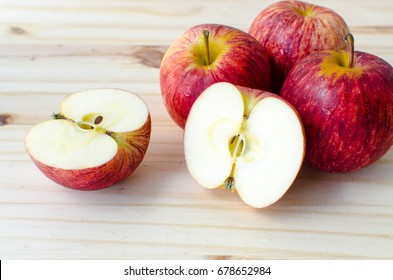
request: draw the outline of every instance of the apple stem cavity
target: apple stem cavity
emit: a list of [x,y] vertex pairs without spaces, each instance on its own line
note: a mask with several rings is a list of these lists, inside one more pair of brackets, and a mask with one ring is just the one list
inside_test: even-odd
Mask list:
[[211,64],[210,57],[209,39],[210,32],[207,30],[203,30],[204,39],[206,51],[206,66],[210,65]]
[[348,67],[350,68],[354,68],[354,64],[355,60],[354,55],[354,36],[350,33],[345,36],[345,40],[348,44],[349,52],[349,60]]

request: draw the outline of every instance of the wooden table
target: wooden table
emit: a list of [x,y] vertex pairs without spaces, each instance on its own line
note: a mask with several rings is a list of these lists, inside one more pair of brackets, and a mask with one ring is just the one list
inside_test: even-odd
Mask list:
[[[246,31],[257,13],[273,1],[191,1],[93,0],[0,0],[0,259],[170,259],[211,258],[326,259],[393,258],[393,148],[376,163],[359,171],[345,174],[329,174],[304,166],[290,191],[273,206],[259,210],[248,207],[234,194],[222,190],[208,191],[197,185],[186,170],[183,149],[183,133],[170,118],[163,105],[158,81],[160,60],[168,45],[187,29],[199,23],[220,23],[233,26]],[[33,124],[48,119],[53,112],[57,112],[64,96],[80,90],[99,87],[112,87],[128,89],[142,96],[148,104],[152,115],[153,126],[151,143],[144,161],[134,174],[125,181],[105,190],[93,192],[79,192],[60,187],[45,177],[31,162],[24,148],[24,135]],[[355,1],[323,0],[310,2],[330,7],[343,16],[355,36],[356,49],[376,54],[393,64],[393,0]]]

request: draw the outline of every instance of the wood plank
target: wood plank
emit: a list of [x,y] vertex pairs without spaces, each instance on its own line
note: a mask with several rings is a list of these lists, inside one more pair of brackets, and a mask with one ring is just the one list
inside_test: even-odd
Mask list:
[[[5,172],[0,190],[0,224],[2,229],[2,240],[9,244],[18,244],[20,253],[13,253],[14,257],[31,257],[29,252],[30,246],[45,246],[47,256],[53,256],[52,250],[60,250],[60,246],[76,246],[80,244],[90,248],[73,256],[92,257],[92,251],[102,245],[111,249],[122,246],[126,258],[132,252],[134,257],[156,256],[161,257],[179,254],[179,248],[185,247],[206,257],[217,255],[253,257],[261,252],[269,252],[275,256],[291,256],[297,258],[388,258],[393,256],[393,249],[387,246],[393,235],[392,181],[393,151],[389,152],[381,161],[363,170],[346,175],[342,174],[333,175],[317,171],[305,166],[291,190],[276,204],[263,211],[254,210],[243,204],[235,195],[222,190],[212,191],[204,190],[193,181],[185,168],[182,147],[182,134],[179,129],[157,128],[146,158],[138,171],[123,182],[109,189],[91,193],[77,192],[60,187],[48,180],[35,168],[23,151],[23,143],[19,140],[29,126],[6,126],[7,137],[0,142],[1,168]],[[16,182],[14,172],[21,172],[25,175]],[[24,231],[15,232],[13,228],[23,226]],[[27,245],[24,249],[19,247],[24,241]],[[203,247],[205,251],[199,251],[197,247]],[[361,248],[355,244],[365,244]],[[156,179],[161,177],[159,185]]]

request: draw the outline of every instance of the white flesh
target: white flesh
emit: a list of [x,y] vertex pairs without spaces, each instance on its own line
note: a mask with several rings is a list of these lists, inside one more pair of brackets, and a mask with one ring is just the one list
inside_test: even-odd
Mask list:
[[274,97],[267,97],[258,102],[251,112],[248,119],[243,122],[244,105],[241,94],[236,87],[227,83],[217,83],[205,90],[194,104],[189,115],[185,129],[184,141],[187,166],[191,174],[198,183],[207,188],[215,188],[223,185],[225,181],[231,174],[233,160],[230,154],[228,144],[231,138],[241,132],[240,128],[243,127],[245,142],[244,152],[235,161],[235,167],[233,175],[235,182],[235,188],[244,202],[254,207],[265,207],[277,201],[288,189],[297,175],[303,160],[304,152],[304,138],[302,125],[295,111],[284,101]]
[[[106,130],[113,132],[124,132],[136,130],[142,126],[147,120],[149,112],[147,107],[143,100],[138,96],[127,91],[114,89],[95,89],[80,92],[69,96],[64,99],[61,105],[61,113],[66,117],[75,121],[61,120],[51,120],[38,124],[32,128],[26,136],[25,143],[27,149],[29,153],[33,158],[46,165],[64,169],[79,169],[95,167],[103,164],[109,161],[116,155],[118,148],[117,142],[111,136],[93,129],[93,130],[82,129],[75,123],[85,120],[87,115],[102,116],[102,121],[98,126]],[[94,124],[94,118],[90,121]]]
[[146,105],[140,97],[127,91],[119,89],[93,89],[89,90],[85,90],[71,95],[65,98],[61,104],[61,112],[68,117],[75,120],[81,121],[86,114],[91,113],[97,113],[103,117],[102,126],[111,131],[122,132],[133,131],[143,126],[147,119],[149,113]]
[[215,188],[221,186],[230,173],[232,168],[231,157],[228,147],[229,140],[239,131],[242,122],[244,109],[242,97],[234,86],[226,83],[215,84],[206,89],[194,103],[188,117],[185,129],[184,136],[185,154],[187,166],[192,176],[198,183],[207,188]]
[[46,165],[63,169],[80,169],[94,167],[98,166],[112,159],[117,154],[117,143],[113,138],[107,135],[90,130],[84,130],[80,128],[75,124],[65,120],[51,120],[37,124],[31,129],[27,135],[25,140],[26,148],[29,153],[33,158]]
[[245,152],[236,160],[235,179],[236,189],[242,199],[248,204],[254,207],[265,207],[275,202],[284,195],[293,182],[297,175],[302,164],[304,153],[304,139],[302,126],[296,113],[283,101],[273,97],[268,97],[261,100],[254,108],[251,112],[246,124],[247,128],[246,140],[248,139]]

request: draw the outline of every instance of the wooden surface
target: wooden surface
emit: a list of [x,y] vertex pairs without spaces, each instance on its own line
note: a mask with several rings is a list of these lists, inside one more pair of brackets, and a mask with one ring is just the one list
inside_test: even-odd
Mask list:
[[[393,258],[393,148],[377,163],[359,171],[346,174],[328,174],[305,166],[289,192],[278,202],[269,208],[258,210],[248,207],[234,194],[222,190],[208,191],[197,185],[187,171],[184,160],[182,131],[172,122],[163,105],[158,82],[160,60],[168,45],[187,29],[199,23],[220,23],[234,26],[246,31],[256,15],[272,1],[223,1],[69,0],[0,0],[0,259],[100,259],[211,258],[326,259]],[[128,89],[142,96],[150,108],[153,124],[152,139],[145,159],[137,171],[125,181],[108,189],[95,192],[81,192],[65,189],[50,181],[33,165],[25,151],[23,140],[27,131],[33,124],[48,119],[52,113],[59,111],[59,104],[63,97],[79,90],[98,87],[114,87]],[[356,0],[349,1],[327,0],[310,2],[330,7],[342,15],[355,36],[356,49],[373,53],[393,64],[393,0]]]

